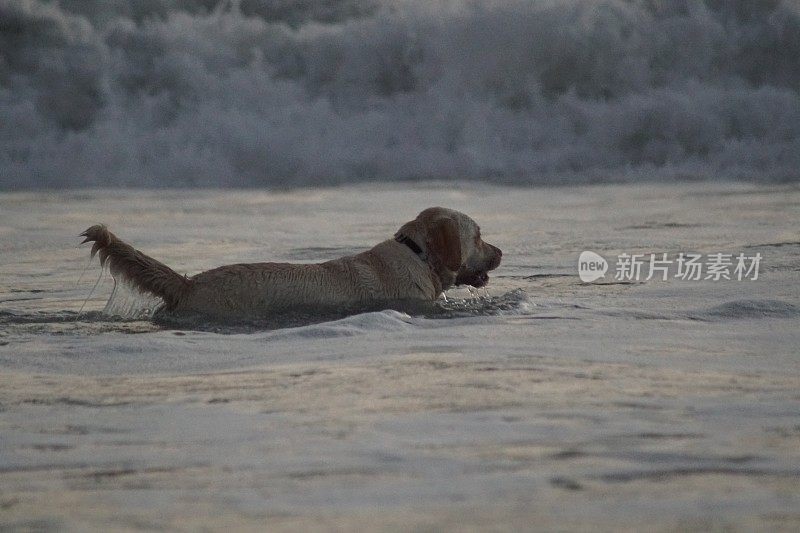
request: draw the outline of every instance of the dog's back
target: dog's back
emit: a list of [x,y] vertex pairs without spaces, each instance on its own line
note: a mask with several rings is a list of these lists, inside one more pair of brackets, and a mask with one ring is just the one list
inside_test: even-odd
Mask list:
[[370,302],[409,299],[434,300],[436,291],[432,282],[414,281],[427,276],[427,267],[408,258],[408,249],[393,240],[388,240],[365,252],[317,264],[261,263],[227,265],[201,273],[191,278],[192,291],[181,305],[181,309],[208,314],[253,316],[270,314],[300,307],[331,307]]
[[93,242],[92,255],[99,254],[102,264],[108,264],[112,273],[141,290],[162,298],[166,312],[187,312],[219,317],[250,317],[263,316],[303,307],[333,307],[370,302],[410,299],[435,299],[436,290],[426,266],[419,262],[407,248],[393,240],[388,240],[363,253],[316,264],[260,263],[226,265],[187,278],[122,241],[103,226],[94,226],[83,233],[87,242]]

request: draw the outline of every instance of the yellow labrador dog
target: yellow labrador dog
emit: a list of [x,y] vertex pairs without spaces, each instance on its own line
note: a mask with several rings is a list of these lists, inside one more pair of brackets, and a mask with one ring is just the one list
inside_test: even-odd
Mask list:
[[362,253],[317,264],[262,263],[226,265],[189,277],[180,275],[167,266],[135,249],[119,239],[102,225],[93,226],[84,232],[85,242],[94,242],[90,255],[99,254],[101,264],[108,264],[113,277],[164,300],[164,311],[178,313],[196,313],[221,317],[266,316],[291,309],[321,307],[340,307],[400,300],[434,301],[445,290],[455,285],[484,286],[488,281],[488,272],[499,266],[502,254],[501,249],[482,241],[478,225],[465,214],[447,208],[433,207],[424,210],[413,220],[403,225],[395,236]]

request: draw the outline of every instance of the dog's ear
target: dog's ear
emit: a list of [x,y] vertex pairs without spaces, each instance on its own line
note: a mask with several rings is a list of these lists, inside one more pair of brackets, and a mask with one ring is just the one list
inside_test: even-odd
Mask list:
[[459,270],[461,263],[461,243],[457,224],[451,218],[439,218],[428,227],[426,244],[428,252],[433,254],[447,269],[454,272]]

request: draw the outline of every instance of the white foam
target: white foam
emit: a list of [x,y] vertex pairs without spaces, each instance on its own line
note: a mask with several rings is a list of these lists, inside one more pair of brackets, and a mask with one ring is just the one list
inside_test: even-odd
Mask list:
[[408,178],[479,178],[518,183],[672,178],[690,176],[776,180],[797,179],[800,164],[800,45],[800,9],[793,2],[677,2],[568,0],[480,2],[423,0],[321,3],[282,3],[194,1],[110,2],[25,0],[0,5],[0,19],[16,30],[0,34],[3,57],[0,85],[0,188],[111,185],[183,186],[288,185]]

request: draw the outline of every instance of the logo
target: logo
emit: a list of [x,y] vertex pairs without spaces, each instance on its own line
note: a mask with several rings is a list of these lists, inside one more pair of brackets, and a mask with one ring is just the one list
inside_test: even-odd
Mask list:
[[589,283],[604,277],[608,269],[608,263],[603,257],[592,251],[584,251],[579,255],[578,268],[580,280],[586,283]]
[[[727,280],[746,281],[755,281],[759,279],[759,269],[763,258],[760,252],[753,255],[746,255],[742,253],[710,253],[706,254],[687,252],[670,253],[666,252],[657,253],[620,253],[612,271],[614,280],[620,282],[641,282],[655,280],[667,281],[671,279],[686,281],[710,280],[715,281]],[[580,254],[578,262],[578,271],[581,281],[588,283],[604,278],[609,268],[608,262],[600,255],[591,251],[585,251]]]

